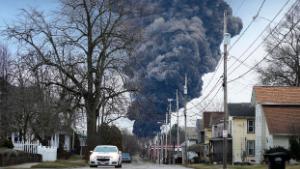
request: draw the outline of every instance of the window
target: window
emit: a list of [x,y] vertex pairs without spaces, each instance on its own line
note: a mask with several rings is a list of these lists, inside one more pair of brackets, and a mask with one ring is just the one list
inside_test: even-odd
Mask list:
[[254,133],[255,131],[255,124],[254,120],[248,120],[248,121],[247,125],[248,123],[247,128],[248,133]]
[[255,154],[255,141],[253,140],[248,140],[247,143],[247,150],[248,156],[254,156]]

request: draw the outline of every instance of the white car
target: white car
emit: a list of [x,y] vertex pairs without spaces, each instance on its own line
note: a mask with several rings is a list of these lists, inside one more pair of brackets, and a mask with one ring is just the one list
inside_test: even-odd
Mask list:
[[94,150],[92,151],[90,156],[89,163],[90,167],[105,166],[115,166],[115,168],[121,168],[122,166],[122,153],[118,149],[116,146],[108,145],[99,145],[101,146],[96,146]]

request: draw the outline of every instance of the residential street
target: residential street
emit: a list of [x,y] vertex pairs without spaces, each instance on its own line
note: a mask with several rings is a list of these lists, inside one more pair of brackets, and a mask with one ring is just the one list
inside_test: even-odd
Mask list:
[[[140,162],[134,162],[129,164],[127,163],[123,164],[122,168],[125,169],[186,169],[188,168],[178,165],[162,165],[146,162],[142,162],[138,161]],[[5,167],[3,168],[13,169],[17,169],[24,168],[22,169],[29,168],[33,165],[38,164],[36,163],[28,163],[19,165]],[[80,168],[76,167],[76,169],[89,169],[91,168],[87,166],[87,167]],[[98,168],[112,169],[115,167],[99,167]]]
[[[129,164],[123,164],[122,168],[125,169],[187,169],[187,168],[182,166],[176,165],[162,165],[150,163],[133,163]],[[111,169],[115,167],[97,167],[100,168],[107,168]],[[86,168],[75,168],[78,169],[91,169],[88,167],[84,167]]]

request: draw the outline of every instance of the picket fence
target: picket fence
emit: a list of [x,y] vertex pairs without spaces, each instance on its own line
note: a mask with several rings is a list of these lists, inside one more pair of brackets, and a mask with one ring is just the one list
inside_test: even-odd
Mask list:
[[37,142],[13,142],[15,151],[16,150],[23,151],[32,154],[38,154],[42,155],[42,161],[56,161],[57,159],[57,147],[55,146],[43,146]]

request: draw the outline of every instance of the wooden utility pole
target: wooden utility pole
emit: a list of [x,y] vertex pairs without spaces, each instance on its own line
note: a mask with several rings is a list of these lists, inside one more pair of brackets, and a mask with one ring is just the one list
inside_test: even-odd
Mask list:
[[187,86],[187,75],[185,75],[185,79],[184,92],[184,127],[185,137],[184,154],[184,161],[183,159],[184,164],[187,164],[188,160],[187,153],[188,144],[187,146],[187,106],[186,108],[187,100],[187,89],[188,91]]
[[164,127],[165,131],[165,156],[164,160],[165,164],[167,163],[168,153],[167,155],[168,147],[168,133],[167,129],[168,121],[168,111],[166,114],[165,129]]
[[227,11],[225,11],[224,14],[224,42],[223,40],[224,48],[224,72],[223,79],[224,97],[224,113],[225,113],[223,121],[223,161],[223,169],[227,169],[227,161],[228,143],[228,138],[227,140],[228,134],[228,104],[227,97],[228,99],[227,82],[227,61],[228,53],[227,48],[229,44],[230,39],[230,35],[231,34],[227,33]]
[[[179,103],[178,88],[176,91],[176,105],[177,119],[177,141],[176,145],[178,146],[180,143],[179,127]],[[179,154],[179,148],[177,148],[177,157]]]
[[[170,142],[170,146],[172,146],[172,125],[171,121],[172,111],[172,103],[173,99],[168,99],[169,105],[169,116],[170,120],[169,118],[169,123],[170,131],[169,129],[170,134],[169,132],[170,137],[170,141],[168,142]],[[168,163],[170,163],[171,165],[172,161],[171,163],[172,157],[171,158],[172,154],[172,148],[171,150],[168,157]]]

